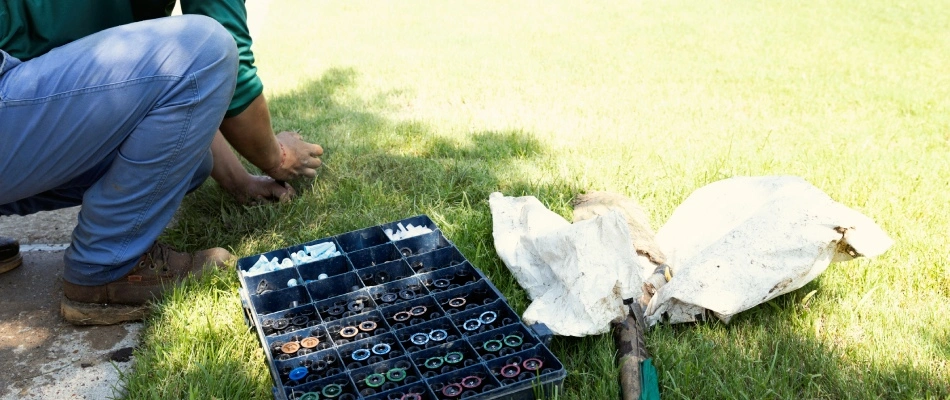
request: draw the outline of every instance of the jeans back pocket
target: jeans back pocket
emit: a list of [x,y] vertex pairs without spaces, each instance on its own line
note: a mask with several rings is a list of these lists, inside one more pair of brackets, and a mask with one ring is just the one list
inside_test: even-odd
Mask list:
[[3,88],[5,87],[3,79],[4,74],[8,71],[12,69],[21,63],[21,61],[2,50],[0,50],[0,100],[4,99],[4,92]]

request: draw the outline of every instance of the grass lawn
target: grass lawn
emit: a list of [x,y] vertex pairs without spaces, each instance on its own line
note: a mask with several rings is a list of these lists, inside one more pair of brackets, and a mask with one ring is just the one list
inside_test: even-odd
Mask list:
[[[659,372],[662,396],[668,399],[950,398],[950,211],[950,8],[943,1],[881,2],[834,0],[807,2],[759,1],[638,1],[601,4],[559,1],[395,1],[391,2],[272,0],[267,15],[259,14],[254,48],[277,130],[295,129],[326,148],[325,165],[316,181],[295,183],[300,195],[290,204],[239,207],[211,182],[186,200],[179,224],[165,235],[168,242],[189,250],[221,245],[244,256],[419,214],[429,214],[472,263],[487,273],[520,313],[530,303],[494,252],[488,194],[532,195],[565,218],[571,218],[570,199],[587,190],[609,190],[631,196],[647,209],[657,229],[695,188],[735,175],[800,175],[835,199],[875,219],[897,243],[881,257],[835,264],[808,286],[738,315],[729,326],[718,322],[660,327],[646,337]],[[126,381],[129,398],[269,399],[272,384],[256,337],[243,324],[236,274],[229,270],[183,288],[157,309]],[[556,337],[552,349],[569,370],[561,399],[617,399],[619,390],[611,336],[582,338]]]

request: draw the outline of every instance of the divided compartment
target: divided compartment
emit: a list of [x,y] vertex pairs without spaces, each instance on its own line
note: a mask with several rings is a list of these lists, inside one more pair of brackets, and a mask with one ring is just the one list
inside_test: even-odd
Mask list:
[[435,231],[439,229],[437,225],[427,216],[423,214],[385,224],[380,225],[380,228],[385,232],[388,228],[395,232],[399,231],[399,225],[402,224],[407,230],[409,225],[416,227],[425,227],[433,231]]
[[286,387],[303,385],[303,384],[320,380],[324,378],[339,374],[345,371],[344,366],[339,354],[336,349],[329,348],[316,352],[305,355],[307,356],[286,360],[275,361],[275,366],[282,384]]
[[414,255],[406,258],[411,268],[415,273],[420,274],[460,264],[467,261],[455,246],[449,246],[418,255]]
[[461,334],[452,323],[450,319],[443,317],[395,331],[397,338],[406,350],[411,353],[430,348],[439,346],[445,343],[457,340],[462,338]]
[[539,385],[544,394],[543,398],[548,398],[554,395],[554,386],[561,386],[560,382],[552,382],[564,378],[566,374],[563,366],[545,346],[539,346],[507,356],[497,358],[486,363],[487,368],[500,383],[502,388],[509,392],[517,392],[522,389],[532,388],[524,391],[524,396],[512,397],[518,399],[530,400],[535,399],[536,391]]
[[[318,326],[315,326],[308,330],[297,330],[277,336],[269,337],[266,339],[267,349],[270,353],[273,360],[278,361],[286,361],[297,357],[301,357],[333,347],[333,345],[324,329]],[[290,345],[287,343],[295,343]]]
[[414,384],[406,385],[392,390],[367,397],[366,400],[435,400],[437,399],[424,382],[421,381]]
[[[344,253],[340,246],[332,237],[328,237],[296,245],[286,248],[286,250],[288,253],[288,258],[292,254],[305,249],[305,247],[309,246],[313,246],[325,243],[332,243],[334,251],[340,252],[341,257]],[[304,265],[329,259],[334,257],[329,257],[323,259],[314,261],[307,263],[302,263],[298,265]]]
[[401,329],[445,316],[444,312],[432,296],[424,296],[412,300],[394,304],[380,309],[383,315],[389,323],[393,330],[397,330]]
[[360,395],[365,396],[371,396],[383,392],[392,391],[403,386],[410,385],[420,382],[421,378],[409,359],[406,357],[401,357],[351,371],[350,375]]
[[[293,279],[298,279],[299,282],[300,277],[293,268],[284,268],[253,275],[248,275],[244,274],[262,257],[269,259],[277,258],[278,263],[286,258],[290,258],[290,253],[285,249],[278,249],[263,253],[245,257],[237,261],[238,279],[243,283],[248,295],[262,294],[266,291],[271,291],[283,289],[287,287],[287,281]],[[261,287],[260,293],[258,292],[259,286],[262,280],[267,280],[266,288]]]
[[323,321],[328,323],[343,318],[347,318],[377,309],[377,305],[366,290],[362,289],[358,291],[345,294],[328,299],[318,301],[313,304]]
[[358,275],[366,287],[375,286],[406,278],[414,274],[404,260],[397,260],[369,267],[363,268],[358,270]]
[[[327,279],[352,271],[353,269],[346,256],[338,256],[303,264],[296,267],[301,279],[300,283],[303,284],[311,283],[313,281],[319,281]],[[321,280],[321,274],[325,276]]]
[[396,247],[391,243],[388,243],[380,245],[356,251],[347,255],[355,269],[361,269],[375,266],[380,264],[384,264],[389,262],[399,260],[401,256]]
[[294,308],[275,312],[260,316],[260,324],[262,332],[268,337],[272,336],[283,335],[318,325],[322,322],[317,315],[314,307],[309,303]]
[[341,373],[341,374],[296,386],[291,388],[285,388],[285,395],[288,400],[305,400],[304,394],[311,392],[318,394],[320,399],[332,398],[336,400],[356,400],[360,398],[348,375]]
[[481,362],[478,354],[467,341],[461,340],[457,340],[452,342],[446,343],[417,352],[411,354],[410,356],[423,378],[428,379],[463,368],[477,364]]
[[295,268],[287,268],[251,276],[244,277],[246,287],[249,295],[261,295],[288,288],[287,283],[292,279],[297,281],[298,285],[302,283],[299,274]]
[[469,398],[484,393],[490,392],[499,388],[500,384],[486,367],[485,365],[480,363],[429,379],[426,379],[426,382],[432,390],[438,399],[452,400],[460,398]]
[[257,263],[261,256],[264,256],[268,261],[276,257],[279,264],[284,258],[289,258],[289,254],[290,254],[286,248],[282,248],[245,257],[239,259],[236,265],[243,278],[245,276],[244,272],[248,271],[256,263]]
[[362,283],[355,272],[348,272],[343,274],[316,281],[311,281],[305,284],[306,290],[315,301],[319,301],[336,297],[352,292],[358,291],[363,287]]
[[403,356],[406,354],[393,333],[386,333],[377,336],[339,346],[338,350],[342,358],[343,364],[349,370],[353,370],[374,364]]
[[467,260],[460,264],[419,275],[419,278],[427,289],[432,293],[436,293],[447,290],[455,289],[469,284],[474,283],[483,278],[472,266]]
[[428,295],[428,292],[417,277],[412,277],[406,278],[383,285],[378,285],[367,289],[373,299],[379,307],[385,307]]
[[391,242],[380,227],[375,226],[338,235],[335,238],[343,253],[349,253]]
[[293,309],[311,302],[310,297],[306,289],[302,286],[296,286],[273,291],[260,295],[249,295],[251,304],[257,314],[261,315],[274,313],[283,310]]
[[433,296],[446,313],[450,315],[486,305],[491,304],[500,299],[503,299],[492,285],[491,286],[485,278],[472,284],[467,285],[433,294]]
[[469,342],[483,360],[490,361],[500,357],[504,357],[512,355],[519,352],[531,350],[537,348],[540,343],[534,335],[532,335],[524,325],[519,323],[506,326],[490,331],[468,337]]
[[415,255],[419,255],[443,248],[450,247],[454,247],[443,235],[441,231],[437,229],[432,232],[400,240],[393,243],[398,250],[400,255],[407,258]]
[[449,316],[463,336],[471,336],[505,326],[514,324],[523,325],[515,312],[502,300],[497,300],[490,304],[453,314]]
[[324,326],[333,342],[338,346],[362,340],[389,332],[391,328],[386,324],[385,320],[378,311],[372,311],[370,312],[326,323]]

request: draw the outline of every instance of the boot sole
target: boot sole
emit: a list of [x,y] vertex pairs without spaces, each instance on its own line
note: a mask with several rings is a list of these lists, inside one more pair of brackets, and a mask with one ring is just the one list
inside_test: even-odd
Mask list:
[[61,303],[61,314],[66,321],[74,325],[111,325],[123,323],[141,321],[147,316],[149,309],[149,305],[141,305],[101,304],[77,302],[64,298]]
[[4,260],[0,260],[0,274],[10,271],[19,267],[22,265],[22,258],[20,254],[16,254],[16,255],[10,258]]

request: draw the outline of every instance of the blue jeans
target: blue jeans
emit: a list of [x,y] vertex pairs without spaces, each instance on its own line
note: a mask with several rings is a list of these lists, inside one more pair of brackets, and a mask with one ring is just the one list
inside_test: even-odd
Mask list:
[[233,95],[238,64],[235,41],[218,22],[204,16],[185,16],[158,19],[115,27],[72,42],[23,63],[0,50],[0,215],[23,215],[82,204],[70,248],[66,251],[64,280],[80,285],[100,285],[116,280],[129,272],[167,226],[186,193],[200,185],[211,172],[210,144]]

